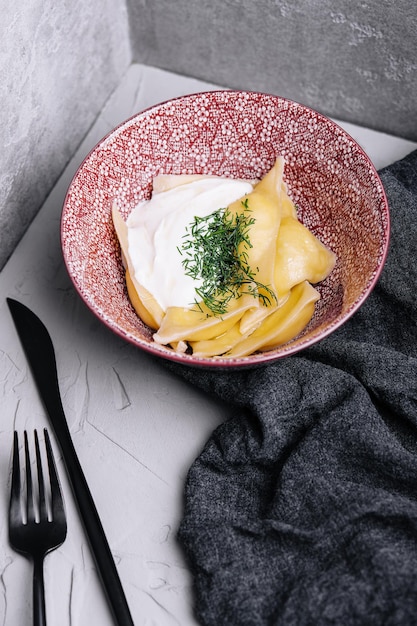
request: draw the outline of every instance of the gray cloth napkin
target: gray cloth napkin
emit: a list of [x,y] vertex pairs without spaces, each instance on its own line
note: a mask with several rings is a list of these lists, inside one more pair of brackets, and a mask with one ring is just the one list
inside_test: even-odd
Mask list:
[[191,382],[233,406],[233,417],[215,431],[189,471],[185,488],[185,510],[178,537],[187,555],[194,578],[197,620],[209,626],[314,625],[417,625],[417,173],[417,151],[379,172],[390,204],[392,231],[389,255],[380,280],[365,304],[342,328],[312,348],[273,364],[252,370],[215,372],[176,366],[172,369]]

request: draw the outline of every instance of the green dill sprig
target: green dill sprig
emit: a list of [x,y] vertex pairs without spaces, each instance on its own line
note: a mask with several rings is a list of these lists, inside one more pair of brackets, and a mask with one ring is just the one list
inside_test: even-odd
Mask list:
[[249,265],[247,250],[252,247],[250,239],[250,227],[255,223],[246,198],[242,203],[244,211],[235,215],[226,208],[221,208],[204,217],[196,217],[187,229],[182,246],[178,249],[183,258],[182,264],[186,274],[195,280],[201,281],[201,285],[196,288],[197,297],[195,303],[201,311],[200,301],[216,316],[224,315],[231,300],[239,297],[244,293],[259,297],[263,305],[267,306],[276,296],[271,288],[260,283],[255,279],[256,273]]

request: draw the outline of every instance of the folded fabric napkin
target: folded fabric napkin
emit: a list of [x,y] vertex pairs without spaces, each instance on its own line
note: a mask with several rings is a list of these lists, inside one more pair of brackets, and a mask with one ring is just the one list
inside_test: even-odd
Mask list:
[[379,172],[389,200],[392,225],[390,250],[381,278],[365,304],[346,324],[329,337],[304,352],[258,369],[216,372],[172,366],[184,378],[234,407],[233,417],[216,430],[189,471],[185,489],[185,510],[178,537],[186,552],[194,576],[197,620],[209,626],[257,625],[417,625],[417,171],[417,151]]

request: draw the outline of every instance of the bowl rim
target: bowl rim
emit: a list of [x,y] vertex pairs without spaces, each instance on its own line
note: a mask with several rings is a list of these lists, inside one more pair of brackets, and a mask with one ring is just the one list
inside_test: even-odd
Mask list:
[[[151,105],[133,114],[109,131],[90,149],[76,169],[67,188],[63,202],[60,223],[60,242],[65,266],[74,288],[88,309],[112,332],[138,348],[154,356],[184,365],[213,369],[233,369],[250,368],[269,364],[296,354],[323,340],[343,325],[355,314],[372,292],[380,277],[388,255],[391,230],[391,224],[388,199],[377,169],[364,149],[338,122],[310,106],[289,98],[268,92],[255,90],[216,88],[176,96]],[[242,357],[235,358],[225,357],[196,357],[191,354],[179,353],[155,342],[151,343],[129,334],[113,322],[111,318],[92,305],[86,293],[73,275],[65,247],[65,230],[64,225],[65,211],[73,184],[92,155],[110,139],[118,134],[138,120],[144,118],[152,112],[178,102],[194,98],[225,94],[236,96],[241,95],[268,97],[308,111],[325,123],[338,129],[339,133],[353,143],[356,151],[360,153],[375,181],[379,181],[380,191],[380,205],[385,208],[385,235],[378,265],[360,295],[348,310],[334,320],[318,334],[296,344],[290,342],[279,347],[278,353],[275,349],[263,352],[258,352]]]

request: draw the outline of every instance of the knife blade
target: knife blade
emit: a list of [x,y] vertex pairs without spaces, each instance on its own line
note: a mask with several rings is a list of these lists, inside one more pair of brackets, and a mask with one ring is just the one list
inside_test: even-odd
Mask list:
[[19,301],[7,297],[8,306],[34,378],[38,391],[48,415],[62,453],[64,462],[84,526],[116,624],[122,626],[133,626],[133,621],[109,545],[93,499],[74,447],[64,412],[59,386],[55,352],[50,335],[42,321],[28,308]]

